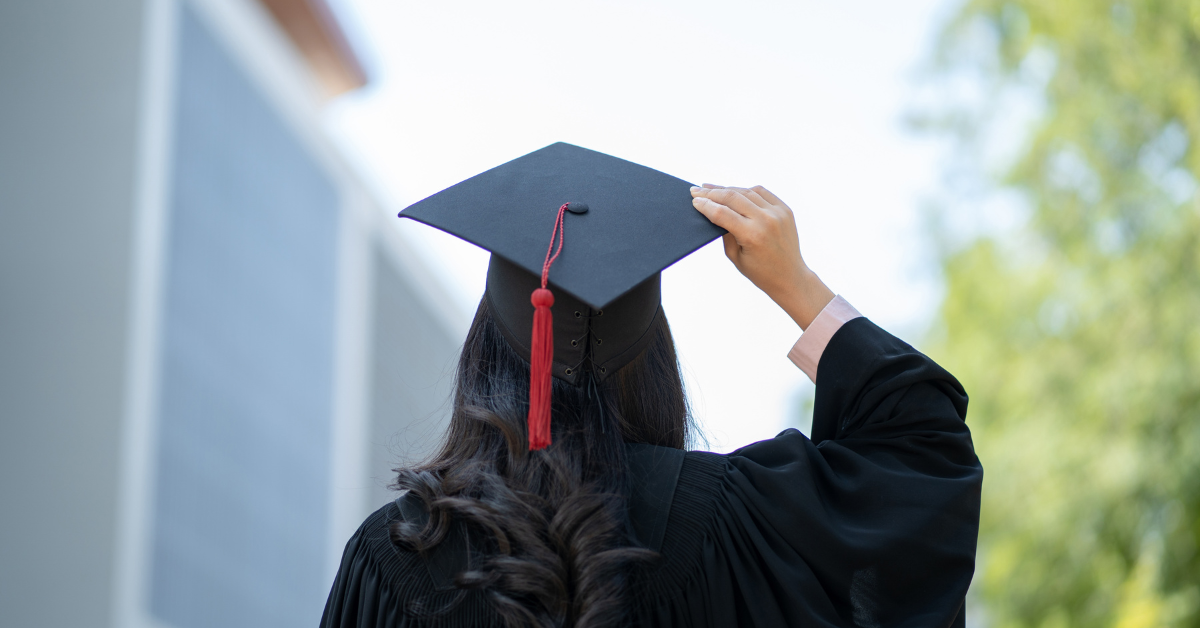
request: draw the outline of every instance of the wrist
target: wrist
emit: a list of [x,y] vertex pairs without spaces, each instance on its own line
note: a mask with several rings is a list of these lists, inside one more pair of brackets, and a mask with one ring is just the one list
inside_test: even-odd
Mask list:
[[820,279],[814,272],[806,268],[782,298],[775,300],[802,330],[806,330],[811,323],[830,302],[834,299],[835,295]]

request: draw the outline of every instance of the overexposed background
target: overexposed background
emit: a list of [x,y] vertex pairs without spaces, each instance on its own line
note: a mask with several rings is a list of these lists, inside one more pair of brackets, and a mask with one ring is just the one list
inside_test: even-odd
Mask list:
[[[829,286],[882,326],[913,341],[931,316],[938,290],[928,243],[920,234],[922,196],[937,180],[937,149],[906,132],[902,119],[912,95],[913,78],[947,7],[942,0],[822,2],[672,2],[657,0],[634,2],[402,2],[395,0],[342,0],[337,8],[364,49],[373,78],[371,85],[334,103],[328,115],[333,133],[384,199],[398,209],[486,169],[556,141],[566,141],[641,163],[691,181],[769,187],[796,211],[804,257]],[[694,411],[708,438],[707,448],[725,452],[793,425],[807,430],[805,407],[813,386],[785,357],[800,331],[775,305],[735,271],[717,241],[664,272],[664,306],[673,327]],[[396,227],[441,272],[465,312],[472,312],[483,290],[488,253],[423,225],[396,219]]]

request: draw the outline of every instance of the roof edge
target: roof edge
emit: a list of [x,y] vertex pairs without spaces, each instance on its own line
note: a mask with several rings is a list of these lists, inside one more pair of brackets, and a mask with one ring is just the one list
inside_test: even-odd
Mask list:
[[326,0],[259,0],[297,48],[315,77],[325,98],[331,98],[366,85],[369,80],[360,58],[348,38],[345,31]]

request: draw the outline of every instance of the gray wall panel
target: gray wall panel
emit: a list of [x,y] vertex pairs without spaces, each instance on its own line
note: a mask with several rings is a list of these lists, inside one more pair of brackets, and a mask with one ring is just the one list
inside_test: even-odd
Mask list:
[[333,183],[198,17],[185,7],[180,20],[180,56],[163,323],[162,379],[150,601],[152,614],[178,628],[299,626],[317,623],[328,591],[324,564],[327,555],[338,215],[339,195]]
[[0,514],[0,624],[15,626],[102,626],[110,621],[120,432],[125,379],[128,307],[143,3],[139,0],[26,0],[0,2],[0,217],[0,492],[5,498]]

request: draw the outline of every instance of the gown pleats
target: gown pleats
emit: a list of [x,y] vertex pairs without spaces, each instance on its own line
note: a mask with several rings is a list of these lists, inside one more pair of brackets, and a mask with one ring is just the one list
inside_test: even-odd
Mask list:
[[[974,569],[982,473],[965,421],[967,396],[957,381],[936,363],[862,317],[846,323],[829,342],[819,364],[812,440],[794,429],[726,455],[688,451],[679,467],[658,560],[629,575],[629,612],[632,624],[647,626],[963,627],[964,600]],[[401,512],[391,503],[371,515],[348,543],[321,622],[325,628],[366,628],[500,626],[501,622],[481,593],[436,588],[420,556],[392,545],[387,527]]]

